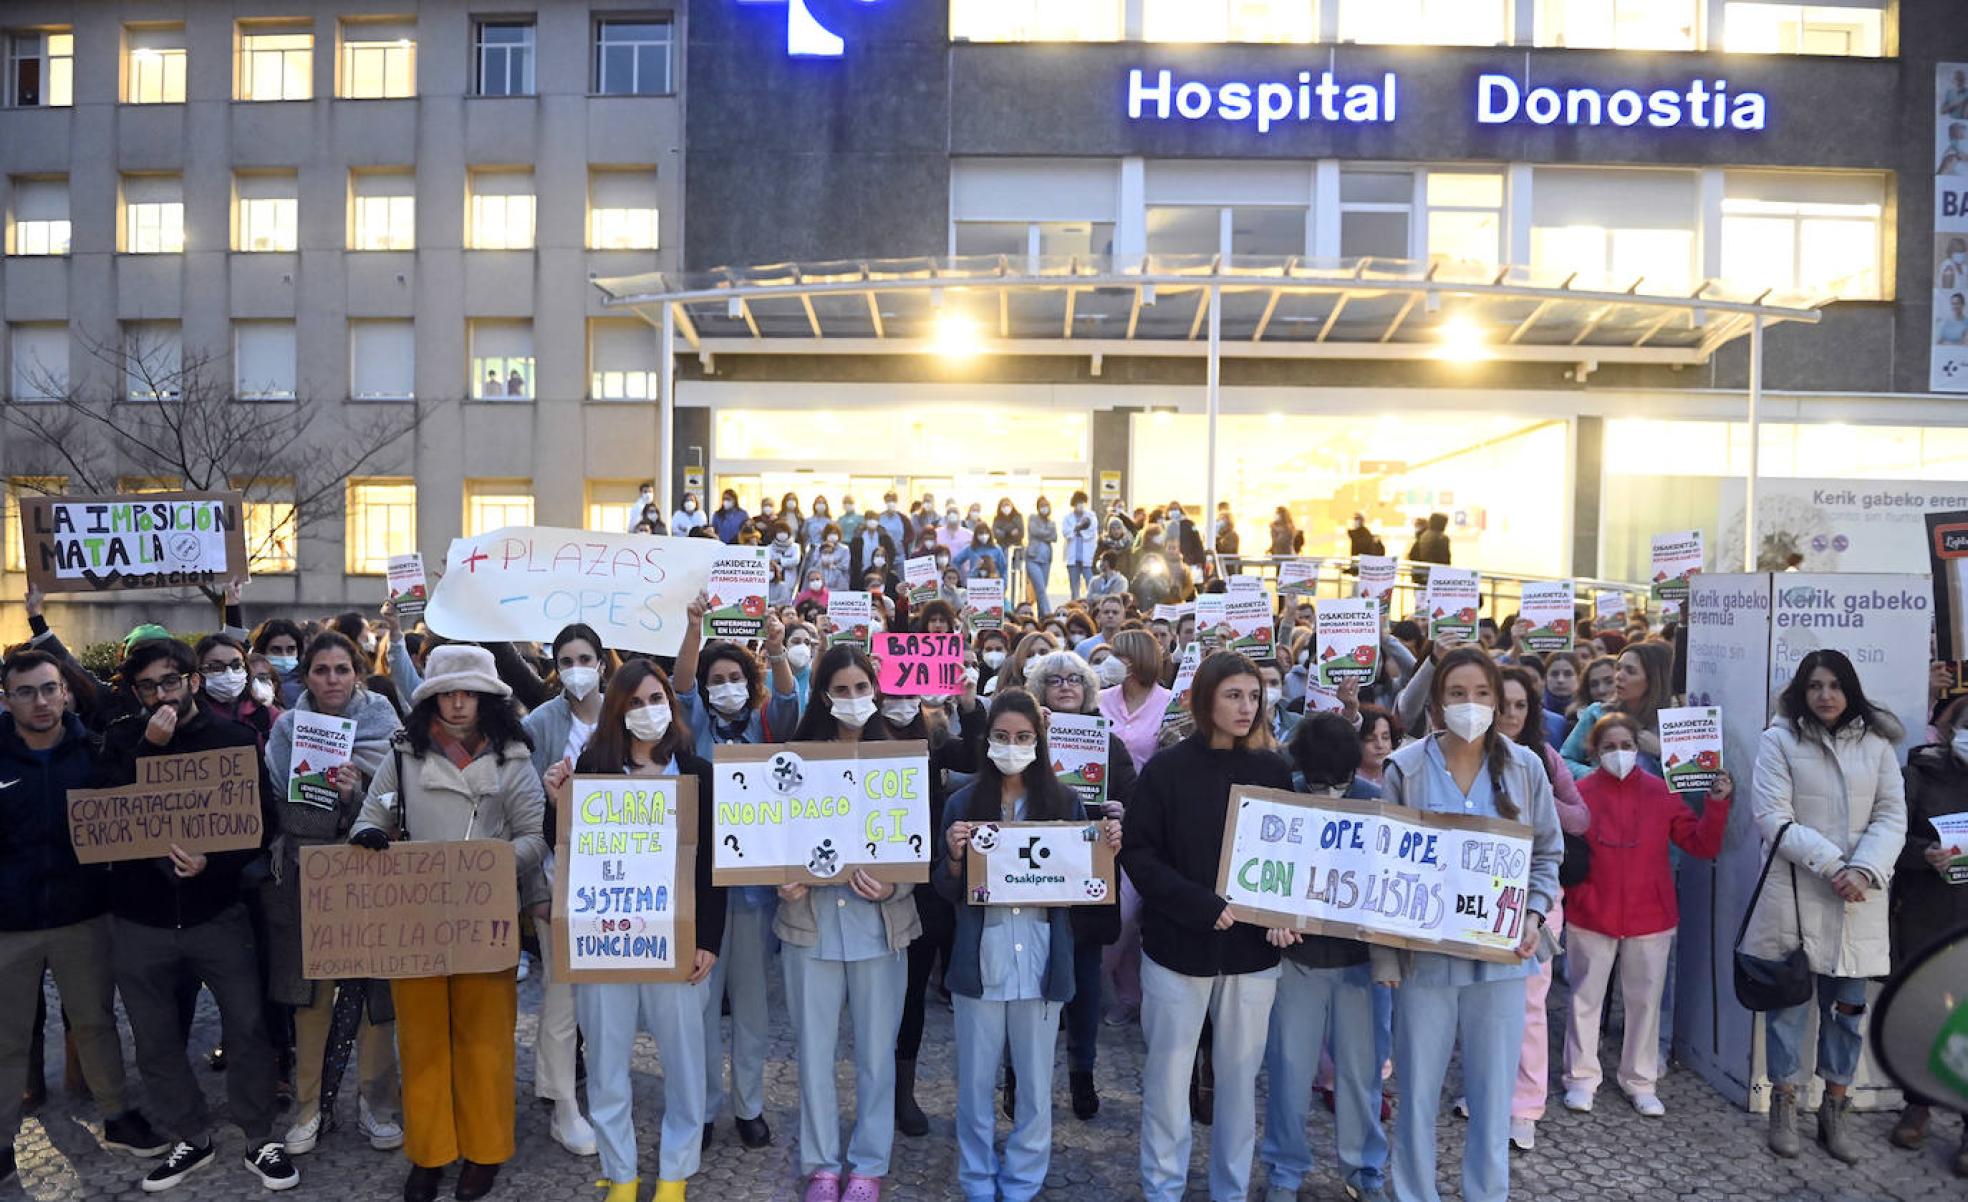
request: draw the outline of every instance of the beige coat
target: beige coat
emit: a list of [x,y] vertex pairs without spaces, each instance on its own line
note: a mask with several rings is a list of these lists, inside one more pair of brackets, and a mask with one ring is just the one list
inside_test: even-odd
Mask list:
[[[1884,976],[1891,970],[1887,888],[1905,839],[1906,813],[1903,777],[1890,740],[1853,722],[1829,741],[1799,734],[1780,716],[1762,733],[1755,769],[1751,812],[1766,851],[1786,821],[1791,821],[1741,947],[1751,955],[1777,960],[1802,943],[1814,972],[1848,978]],[[1864,902],[1847,904],[1831,887],[1830,879],[1847,866],[1861,869],[1873,880]],[[1795,866],[1797,902],[1792,901],[1789,866]]]
[[[503,840],[514,844],[521,906],[549,902],[551,893],[542,865],[548,848],[543,834],[544,796],[541,778],[534,771],[527,747],[513,742],[504,749],[503,757],[487,752],[461,770],[436,749],[419,758],[406,746],[385,756],[374,778],[351,834],[373,828],[397,838],[400,827],[396,805],[402,805],[409,837],[420,841]],[[398,785],[399,761],[406,779]]]
[[[891,952],[903,950],[922,933],[922,922],[912,893],[913,885],[898,885],[891,898],[877,904],[881,914],[888,946]],[[778,905],[773,930],[783,942],[802,947],[816,946],[819,940],[817,919],[814,913],[815,888],[809,887],[805,895],[796,901],[781,900]]]

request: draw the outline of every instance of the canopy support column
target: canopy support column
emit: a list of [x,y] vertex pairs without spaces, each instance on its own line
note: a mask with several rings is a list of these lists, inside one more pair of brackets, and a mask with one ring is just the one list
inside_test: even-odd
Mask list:
[[[1218,496],[1218,446],[1221,393],[1222,317],[1221,307],[1222,295],[1220,286],[1212,285],[1208,291],[1208,350],[1206,384],[1207,439],[1206,495],[1203,513],[1198,517],[1197,527],[1204,543],[1206,560],[1215,565],[1220,575],[1222,566],[1216,557],[1215,515]],[[1180,562],[1180,548],[1176,547],[1177,561]]]
[[[657,431],[655,440],[657,496],[665,514],[674,512],[681,507],[681,498],[673,495],[674,456],[671,444],[674,436],[676,324],[674,306],[665,302],[661,307],[661,319],[659,331]],[[710,507],[707,500],[699,499],[706,509]]]
[[1757,316],[1752,319],[1749,333],[1750,353],[1748,395],[1749,459],[1745,495],[1743,570],[1752,573],[1756,571],[1758,559],[1757,513],[1760,467],[1760,415],[1763,387],[1763,319]]

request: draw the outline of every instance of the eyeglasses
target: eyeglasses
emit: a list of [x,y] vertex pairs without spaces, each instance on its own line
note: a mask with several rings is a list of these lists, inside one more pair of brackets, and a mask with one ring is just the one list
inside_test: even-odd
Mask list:
[[1050,689],[1069,687],[1083,687],[1083,681],[1076,676],[1062,675],[1047,675],[1042,680],[1043,688]]
[[54,701],[62,695],[63,683],[57,679],[39,686],[23,685],[7,690],[7,699],[18,704],[30,704],[37,700]]
[[200,672],[209,675],[218,674],[244,668],[244,660],[230,662],[208,661],[200,665]]
[[1036,733],[1028,731],[1019,733],[1015,736],[1009,736],[1002,732],[993,731],[989,734],[988,739],[989,743],[995,746],[1034,746],[1037,741]]
[[176,692],[185,685],[185,676],[180,673],[172,673],[153,680],[137,680],[133,682],[133,688],[138,697],[149,697]]

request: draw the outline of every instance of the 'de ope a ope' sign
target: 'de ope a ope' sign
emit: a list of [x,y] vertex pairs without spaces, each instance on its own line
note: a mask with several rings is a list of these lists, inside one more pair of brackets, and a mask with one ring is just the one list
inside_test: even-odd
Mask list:
[[1528,827],[1496,819],[1430,813],[1373,802],[1341,800],[1252,787],[1237,787],[1230,798],[1217,891],[1230,902],[1237,919],[1258,925],[1359,939],[1380,944],[1513,964],[1526,921],[1532,838]]

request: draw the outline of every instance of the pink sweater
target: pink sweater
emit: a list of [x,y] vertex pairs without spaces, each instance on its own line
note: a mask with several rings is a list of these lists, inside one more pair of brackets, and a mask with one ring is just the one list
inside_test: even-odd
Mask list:
[[1156,685],[1148,694],[1139,708],[1131,713],[1127,711],[1122,686],[1116,686],[1103,690],[1099,697],[1099,711],[1112,723],[1112,732],[1126,748],[1138,773],[1155,751],[1157,739],[1172,693],[1167,687]]

